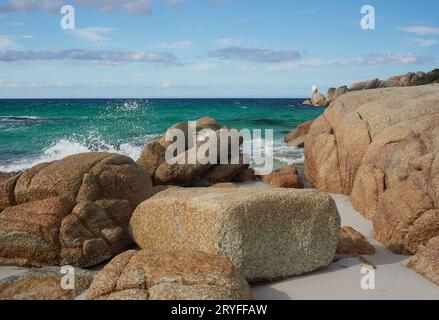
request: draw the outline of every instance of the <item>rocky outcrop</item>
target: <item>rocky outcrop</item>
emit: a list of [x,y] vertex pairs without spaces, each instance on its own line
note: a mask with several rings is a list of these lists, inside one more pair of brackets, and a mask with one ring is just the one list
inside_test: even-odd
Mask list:
[[302,104],[305,105],[313,106],[311,105],[313,105],[311,99],[305,99]]
[[397,253],[415,253],[419,245],[425,245],[429,239],[439,234],[439,84],[415,87],[382,89],[348,93],[338,98],[313,124],[305,142],[305,176],[317,188],[328,192],[350,194],[355,208],[368,218],[373,220],[376,238],[393,251]]
[[330,103],[326,97],[321,93],[319,92],[317,92],[312,95],[311,99],[313,106],[323,107],[327,107],[329,104]]
[[348,256],[367,255],[371,255],[375,254],[375,249],[366,239],[362,234],[351,227],[344,226],[340,230],[340,237],[337,249],[337,256]]
[[303,123],[299,125],[296,129],[292,130],[289,134],[285,136],[284,141],[290,146],[298,148],[303,148],[304,146],[305,138],[309,131],[313,122],[312,120]]
[[285,278],[310,272],[327,265],[332,262],[336,249],[339,235],[340,219],[335,203],[327,194],[312,190],[300,190],[244,188],[231,189],[196,188],[173,190],[162,192],[139,205],[132,217],[130,226],[133,238],[141,248],[164,250],[195,250],[227,257],[233,264],[239,273],[249,281],[269,280]]
[[439,285],[439,237],[435,237],[430,240],[425,246],[421,246],[415,256],[412,257],[408,264],[408,267],[411,268],[420,274],[434,283]]
[[[22,274],[6,278],[0,281],[0,300],[73,300],[84,293],[88,289],[92,282],[96,272],[76,268],[74,271],[74,284],[62,279],[67,275],[62,273],[60,268],[50,267],[45,267],[40,269],[32,269]],[[71,285],[72,289],[68,289]],[[64,290],[62,285],[65,285]]]
[[252,298],[250,288],[245,280],[237,274],[232,264],[227,259],[214,255],[193,251],[158,251],[149,249],[138,251],[127,251],[114,258],[95,278],[90,288],[88,296],[88,300],[248,300]]
[[270,185],[274,188],[286,188],[303,189],[305,185],[301,182],[298,170],[292,165],[281,169],[269,175],[261,176],[262,181]]
[[[236,178],[249,167],[249,160],[244,160],[244,155],[240,154],[236,161],[229,156],[229,160],[228,164],[220,164],[219,157],[215,163],[205,163],[189,161],[191,154],[196,154],[194,151],[206,146],[209,141],[207,136],[197,141],[193,147],[189,140],[189,131],[188,122],[180,122],[168,129],[161,139],[149,143],[145,146],[140,158],[137,163],[148,171],[153,181],[159,185],[172,185],[191,186],[208,185],[214,183],[228,182]],[[177,163],[170,163],[165,160],[166,149],[174,142],[165,140],[167,133],[171,133],[171,129],[179,129],[184,133],[186,140],[185,151],[179,154],[174,154],[180,161]],[[230,137],[228,145],[220,146],[220,129],[230,129],[232,128],[223,127],[214,119],[210,117],[205,117],[196,121],[196,133],[200,133],[205,129],[216,131],[216,137],[210,137],[210,139],[217,139],[218,148],[221,146],[225,154],[230,153],[230,149],[232,143]]]
[[430,84],[439,82],[439,69],[435,69],[430,72],[426,73],[419,71],[415,73],[411,72],[403,75],[394,76],[386,80],[373,79],[373,80],[364,81],[353,84],[349,89],[351,91],[367,90],[371,89],[384,88],[401,87],[418,86]]
[[86,153],[68,157],[62,160],[38,165],[22,173],[15,182],[14,191],[14,206],[9,206],[0,215],[0,264],[5,265],[37,266],[48,265],[61,265],[90,266],[101,262],[124,250],[131,241],[127,232],[127,228],[132,212],[140,202],[152,195],[151,181],[146,171],[136,165],[134,161],[124,156],[105,153]]
[[337,88],[332,88],[328,89],[328,93],[327,97],[330,103],[334,101],[340,96],[348,92],[349,90],[346,85],[341,87]]

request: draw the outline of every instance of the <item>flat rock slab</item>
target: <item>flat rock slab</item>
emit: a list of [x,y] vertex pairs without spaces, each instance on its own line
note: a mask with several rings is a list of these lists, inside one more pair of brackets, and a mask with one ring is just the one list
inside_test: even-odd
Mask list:
[[233,265],[225,258],[200,252],[188,251],[162,251],[145,249],[140,251],[133,250],[125,252],[114,258],[95,278],[90,288],[88,295],[88,300],[247,300],[253,298],[247,282],[235,272]]
[[306,273],[328,265],[334,257],[339,237],[340,219],[335,203],[327,194],[312,190],[264,189],[242,187],[237,189],[216,189],[210,188],[174,189],[162,192],[142,203],[135,211],[130,222],[130,229],[134,240],[142,248],[168,249],[181,250],[191,249],[227,257],[234,265],[240,274],[250,282],[285,278]]
[[67,275],[62,273],[60,267],[46,267],[39,269],[29,269],[27,272],[8,277],[0,281],[0,300],[73,300],[78,296],[84,293],[89,287],[92,282],[96,272],[79,269],[74,269],[74,288],[66,290],[62,288],[62,278]]

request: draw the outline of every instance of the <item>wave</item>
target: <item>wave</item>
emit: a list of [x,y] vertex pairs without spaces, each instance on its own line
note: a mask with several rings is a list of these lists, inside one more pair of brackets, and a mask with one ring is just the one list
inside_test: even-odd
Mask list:
[[17,160],[10,161],[4,164],[0,164],[0,172],[11,172],[22,171],[38,164],[62,159],[62,158],[76,154],[91,152],[105,152],[116,153],[128,156],[135,160],[137,160],[140,156],[143,146],[137,146],[131,143],[117,144],[109,144],[103,141],[96,139],[90,143],[79,142],[72,139],[60,139],[44,151],[42,155],[34,157],[29,157]]
[[[25,157],[21,159],[9,161],[5,163],[0,163],[0,172],[11,172],[22,171],[41,163],[55,161],[71,155],[92,152],[105,152],[122,154],[136,160],[140,157],[143,147],[143,145],[133,143],[113,144],[108,143],[102,139],[96,138],[89,141],[78,141],[78,139],[71,138],[69,139],[59,139],[49,147],[39,156]],[[282,139],[275,140],[272,147],[266,150],[265,141],[262,137],[244,142],[245,145],[261,146],[261,151],[260,156],[253,154],[253,163],[258,162],[264,159],[266,154],[272,154],[276,167],[280,167],[288,165],[304,163],[304,156],[303,149],[286,146]],[[156,137],[158,135],[150,135],[144,139],[145,143],[149,140]]]
[[48,118],[33,116],[0,116],[0,121],[35,121],[44,120],[48,119]]

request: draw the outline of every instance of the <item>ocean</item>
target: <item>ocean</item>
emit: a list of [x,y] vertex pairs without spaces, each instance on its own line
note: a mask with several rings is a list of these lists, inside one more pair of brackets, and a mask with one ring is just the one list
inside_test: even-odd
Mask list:
[[273,129],[275,137],[273,152],[276,167],[291,164],[302,164],[304,159],[303,150],[287,147],[282,138],[290,131],[304,121],[318,117],[325,109],[302,105],[303,99],[43,99],[33,100],[11,99],[9,100],[0,100],[0,172],[10,172],[23,170],[42,162],[57,160],[72,154],[94,151],[101,151],[121,153],[137,160],[144,145],[150,140],[162,135],[167,128],[177,122],[193,120],[206,116],[214,117],[223,125],[243,129]]

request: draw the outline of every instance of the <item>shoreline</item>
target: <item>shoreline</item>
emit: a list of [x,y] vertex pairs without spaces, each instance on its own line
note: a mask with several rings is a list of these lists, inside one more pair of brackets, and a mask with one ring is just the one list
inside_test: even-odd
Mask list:
[[[378,267],[375,272],[376,278],[376,290],[362,290],[360,283],[362,278],[361,267],[368,267],[357,259],[359,258],[342,258],[319,270],[303,275],[284,280],[271,283],[258,283],[250,285],[255,300],[359,300],[418,299],[435,300],[439,295],[439,287],[407,267],[408,256],[397,255],[384,248],[378,241],[373,238],[373,230],[371,222],[366,220],[362,215],[353,208],[348,196],[335,194],[331,194],[337,205],[342,221],[342,226],[350,226],[361,232],[376,249],[376,254],[364,257]],[[29,268],[9,266],[0,266],[0,280],[25,273]],[[272,188],[262,182],[240,183],[239,186],[257,188]],[[91,268],[83,268],[87,270],[98,271],[102,270],[106,262]],[[85,300],[86,292],[77,297],[76,300]]]

